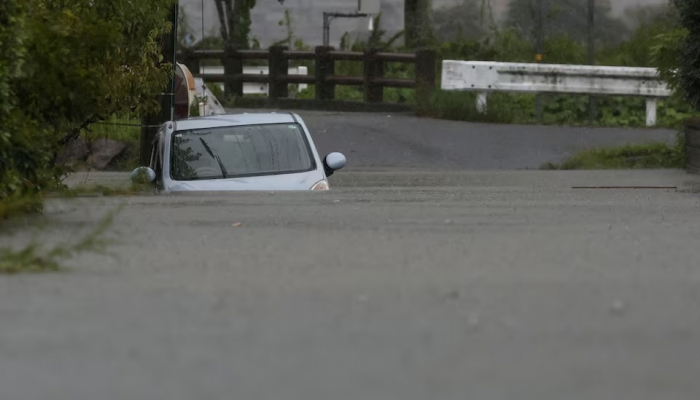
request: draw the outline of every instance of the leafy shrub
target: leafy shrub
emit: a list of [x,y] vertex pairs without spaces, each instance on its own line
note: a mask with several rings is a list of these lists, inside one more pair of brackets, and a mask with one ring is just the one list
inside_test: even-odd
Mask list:
[[62,170],[54,166],[54,160],[63,145],[80,136],[86,128],[113,115],[143,115],[159,106],[159,98],[153,94],[165,91],[171,65],[159,65],[160,50],[159,39],[171,26],[166,19],[175,0],[151,0],[147,2],[124,0],[97,2],[86,8],[84,0],[65,0],[58,3],[51,0],[1,0],[0,5],[0,202],[37,195],[47,188],[58,185]]
[[686,99],[690,102],[693,107],[700,110],[700,0],[674,0],[674,3],[678,9],[681,22],[686,34],[681,44],[677,59],[680,82],[679,82]]

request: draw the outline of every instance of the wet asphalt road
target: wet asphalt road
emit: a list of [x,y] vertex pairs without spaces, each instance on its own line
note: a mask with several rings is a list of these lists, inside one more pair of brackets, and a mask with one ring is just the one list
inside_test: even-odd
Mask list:
[[310,130],[319,151],[323,154],[335,151],[343,152],[348,158],[350,168],[399,168],[477,170],[491,170],[538,169],[547,162],[561,162],[580,150],[636,143],[661,142],[672,143],[675,139],[675,131],[663,129],[592,129],[584,127],[574,127],[482,124],[419,118],[413,116],[370,113],[342,113],[299,111]]
[[[0,397],[4,400],[258,399],[313,400],[582,399],[694,400],[700,397],[700,208],[699,179],[678,171],[571,172],[519,171],[435,172],[399,170],[350,171],[333,176],[334,192],[316,193],[112,197],[49,201],[41,240],[50,243],[74,238],[117,204],[125,204],[111,232],[116,258],[87,255],[77,257],[66,272],[47,276],[0,277]],[[572,186],[629,186],[676,186],[679,190],[581,190]],[[26,227],[0,237],[0,242],[18,245],[28,242],[34,230]],[[124,175],[95,174],[92,178],[118,182]]]

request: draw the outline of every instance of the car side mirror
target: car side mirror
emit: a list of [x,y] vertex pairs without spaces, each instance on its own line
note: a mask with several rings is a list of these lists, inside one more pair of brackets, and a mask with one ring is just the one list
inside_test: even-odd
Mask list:
[[328,154],[324,160],[324,169],[327,176],[331,176],[334,172],[343,168],[346,166],[346,157],[341,153],[336,152]]
[[152,169],[148,167],[139,167],[133,170],[131,174],[131,178],[132,182],[139,184],[147,184],[155,182],[156,176],[156,172]]

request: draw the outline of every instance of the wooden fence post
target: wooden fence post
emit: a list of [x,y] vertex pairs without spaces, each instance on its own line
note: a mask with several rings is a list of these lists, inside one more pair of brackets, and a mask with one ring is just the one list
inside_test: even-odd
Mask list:
[[269,50],[269,99],[287,98],[289,96],[288,89],[288,84],[284,81],[280,81],[281,77],[288,75],[289,63],[287,58],[284,54],[288,47],[285,46],[272,46]]
[[416,67],[415,71],[416,79],[416,96],[417,102],[428,101],[434,93],[436,85],[437,73],[437,58],[435,50],[425,49],[416,50]]
[[224,53],[224,61],[223,59],[225,77],[224,84],[226,96],[243,97],[243,83],[240,79],[239,75],[243,73],[243,63],[240,54],[234,47],[227,46]]
[[365,101],[372,103],[379,103],[383,102],[383,86],[378,84],[374,83],[375,79],[384,77],[384,63],[376,58],[376,54],[380,51],[377,49],[368,49],[364,51],[364,83]]
[[330,100],[334,99],[335,91],[335,85],[330,83],[326,82],[326,78],[334,74],[334,62],[330,57],[329,52],[334,50],[334,47],[318,46],[315,50],[316,57],[315,58],[315,96],[317,100]]

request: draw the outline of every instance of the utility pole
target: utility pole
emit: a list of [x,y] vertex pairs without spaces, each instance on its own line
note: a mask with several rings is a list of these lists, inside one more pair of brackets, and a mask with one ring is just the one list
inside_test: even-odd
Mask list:
[[164,63],[170,63],[173,67],[168,84],[164,92],[160,94],[161,102],[160,100],[161,108],[159,113],[154,113],[145,117],[142,121],[140,144],[140,166],[147,166],[150,162],[150,153],[152,142],[158,130],[158,126],[166,122],[174,119],[174,94],[176,59],[179,1],[176,1],[173,5],[169,15],[169,19],[172,24],[172,30],[162,37],[161,42],[162,55]]
[[[595,44],[594,40],[595,24],[595,0],[589,0],[588,3],[588,61],[591,66],[595,65]],[[596,115],[596,110],[595,97],[590,94],[588,107],[589,111],[589,123],[592,127],[595,123]]]
[[[536,49],[536,59],[537,63],[541,63],[543,60],[543,0],[536,0],[537,2],[536,19],[535,23],[537,24],[536,31],[537,40]],[[537,93],[536,100],[536,116],[538,121],[541,123],[543,115],[543,108],[542,95]]]

